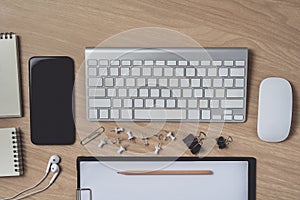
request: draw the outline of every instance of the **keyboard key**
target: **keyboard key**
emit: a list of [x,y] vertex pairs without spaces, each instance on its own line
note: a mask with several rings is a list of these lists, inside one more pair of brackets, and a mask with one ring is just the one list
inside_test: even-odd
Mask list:
[[119,87],[125,86],[124,85],[124,78],[116,78],[115,81],[115,85]]
[[89,68],[88,71],[89,76],[97,76],[97,68]]
[[234,115],[234,120],[243,120],[243,118],[244,120],[243,115]]
[[189,87],[190,86],[189,81],[189,79],[181,79],[180,82],[181,87]]
[[146,80],[143,78],[138,78],[137,81],[137,85],[138,87],[142,87],[146,85]]
[[112,102],[113,106],[111,107],[114,107],[118,108],[122,107],[122,103],[121,99],[112,99]]
[[178,99],[177,104],[178,108],[185,108],[187,103],[186,104],[186,100],[184,99]]
[[167,87],[168,86],[167,79],[159,79],[159,87]]
[[123,99],[123,104],[125,108],[132,107],[132,99]]
[[219,76],[223,77],[224,76],[228,76],[228,68],[220,68],[219,71]]
[[170,97],[170,89],[162,89],[161,92],[161,96],[164,97]]
[[156,63],[157,66],[161,66],[165,65],[165,61],[161,60],[157,60]]
[[141,68],[137,67],[133,67],[131,70],[132,77],[133,76],[140,76],[141,74]]
[[109,61],[107,60],[100,59],[99,62],[99,66],[108,66],[109,65]]
[[123,67],[124,66],[130,66],[131,65],[131,61],[129,60],[123,60],[121,62]]
[[97,119],[98,117],[97,112],[98,114],[97,109],[90,109],[89,112],[89,118],[92,119]]
[[98,89],[89,89],[89,96],[92,97],[105,97],[106,93],[105,94],[105,89],[101,88],[101,89],[96,88]]
[[172,97],[179,98],[181,97],[181,89],[173,89],[171,90],[172,94]]
[[203,60],[205,61],[201,61],[201,66],[209,66],[210,65],[210,61],[208,60]]
[[143,99],[135,99],[134,102],[134,106],[137,107],[143,107]]
[[199,107],[202,108],[208,108],[208,100],[199,100]]
[[205,89],[205,97],[210,98],[212,98],[214,95],[214,90],[212,89]]
[[202,119],[209,120],[210,118],[210,110],[202,110],[201,117]]
[[224,61],[224,66],[233,66],[233,61]]
[[145,102],[145,107],[149,107],[147,108],[151,107],[150,108],[154,107],[154,100],[152,99],[146,99]]
[[175,66],[176,65],[176,61],[172,60],[174,61],[167,61],[167,65],[171,66]]
[[116,95],[116,89],[114,88],[111,88],[107,89],[107,96],[110,97],[115,97]]
[[134,60],[133,63],[134,66],[141,66],[142,64],[142,60]]
[[230,76],[235,76],[240,77],[244,76],[244,68],[231,68],[230,71]]
[[179,62],[178,60],[178,65],[181,66],[187,66],[188,64],[189,63],[185,60],[180,60]]
[[178,79],[169,79],[169,87],[178,87],[179,83],[178,84]]
[[142,75],[145,76],[151,76],[151,68],[145,67],[142,69]]
[[202,83],[203,87],[211,87],[211,79],[203,79],[203,81],[202,82],[204,83]]
[[186,76],[190,77],[191,76],[195,76],[195,68],[186,68]]
[[126,68],[121,68],[121,75],[124,76],[129,76],[129,68],[125,67]]
[[223,111],[224,115],[230,115],[234,112],[231,110],[225,110]]
[[127,95],[127,90],[123,88],[121,88],[120,90],[119,88],[118,96],[121,97],[126,97]]
[[156,87],[157,81],[156,83],[156,79],[151,78],[149,79],[148,80],[148,87]]
[[215,66],[221,66],[222,65],[222,61],[212,61],[212,65]]
[[217,68],[209,68],[208,71],[208,76],[217,76]]
[[176,68],[175,71],[175,76],[183,77],[184,75],[184,68]]
[[149,110],[141,109],[135,109],[134,112],[135,119],[145,119],[164,120],[168,120],[185,119],[186,117],[186,112],[185,110],[177,109],[161,109],[157,110],[153,109]]
[[135,79],[133,78],[127,78],[125,79],[126,81],[126,86],[132,87],[135,86]]
[[216,89],[215,92],[216,94],[214,95],[218,98],[224,97],[225,95],[225,90],[223,89]]
[[107,76],[108,74],[108,69],[106,68],[101,68],[97,69],[100,70],[98,72],[99,76]]
[[236,79],[235,82],[235,86],[238,87],[244,87],[244,79]]
[[169,76],[167,77],[173,76],[173,68],[164,68],[164,76]]
[[170,108],[175,108],[175,100],[173,99],[168,99],[166,102],[167,107]]
[[188,107],[191,108],[196,108],[197,106],[197,100],[191,99],[189,100],[188,101]]
[[219,108],[219,100],[210,100],[210,108]]
[[189,110],[188,113],[188,119],[200,119],[200,114],[199,110]]
[[199,61],[197,61],[193,60],[195,61],[190,61],[190,66],[198,66],[199,65]]
[[92,107],[110,107],[110,99],[89,99],[89,106]]
[[101,109],[99,112],[99,118],[106,119],[108,118],[108,110],[104,109]]
[[98,85],[98,87],[102,86],[102,79],[100,78],[89,78],[89,86],[92,87],[97,87]]
[[227,97],[244,97],[244,90],[242,89],[227,89]]
[[232,120],[232,115],[224,115],[224,120]]
[[119,117],[119,110],[115,109],[111,109],[110,112],[110,117],[114,119],[118,119]]
[[131,97],[137,97],[138,96],[138,92],[136,88],[130,88],[128,91],[128,96]]
[[121,118],[124,119],[132,119],[132,110],[128,109],[123,109],[125,110],[121,110]]
[[191,79],[191,86],[194,87],[200,87],[200,79]]
[[112,78],[105,78],[104,81],[104,86],[109,87],[113,87],[114,85],[114,79]]
[[213,82],[213,87],[222,87],[223,84],[223,80],[221,79],[214,79]]
[[235,66],[245,66],[245,61],[235,61]]
[[206,76],[206,69],[204,68],[197,68],[197,76]]
[[201,89],[194,89],[194,97],[202,97],[203,95],[203,90]]
[[217,120],[221,120],[222,116],[220,115],[214,115],[213,114],[212,119]]
[[98,65],[98,61],[95,59],[89,59],[87,62],[88,66],[97,66]]
[[139,96],[142,97],[148,97],[148,89],[146,89],[142,88],[144,89],[139,89]]
[[120,61],[118,60],[111,60],[110,63],[111,66],[119,66],[120,65]]
[[192,89],[183,89],[182,92],[182,96],[185,97],[192,97]]
[[224,79],[224,87],[233,87],[233,79]]
[[153,71],[153,75],[156,76],[162,76],[163,72],[163,69],[161,68],[154,68]]
[[114,67],[113,67],[111,68],[110,69],[110,75],[113,76],[119,76],[119,69]]
[[145,60],[144,63],[145,66],[153,66],[154,65],[154,61],[152,60]]
[[163,99],[156,99],[155,103],[157,104],[155,104],[157,108],[164,108],[165,107],[165,103]]
[[159,97],[159,89],[151,89],[150,96],[153,97]]
[[224,108],[243,108],[244,103],[243,100],[222,100],[221,103],[221,107]]

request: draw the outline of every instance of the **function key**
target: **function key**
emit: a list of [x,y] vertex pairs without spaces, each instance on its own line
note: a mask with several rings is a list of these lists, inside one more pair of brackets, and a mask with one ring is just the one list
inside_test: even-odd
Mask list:
[[222,61],[212,61],[212,65],[215,66],[221,66],[222,65]]
[[190,61],[190,66],[198,66],[199,65],[199,61],[197,61],[193,60],[195,61]]
[[237,61],[235,61],[235,66],[245,66],[245,61],[241,60]]
[[141,66],[142,64],[142,60],[134,60],[133,63],[134,66]]
[[107,60],[99,60],[99,65],[102,66],[108,66],[109,65],[109,61]]
[[160,66],[165,65],[165,61],[159,60],[157,60],[156,63],[157,66]]
[[154,65],[154,61],[152,60],[145,60],[144,63],[144,65],[148,65],[146,66],[152,65],[150,66]]
[[208,60],[203,60],[205,61],[201,61],[201,65],[204,66],[209,66],[210,65],[210,61]]
[[120,65],[120,61],[118,60],[111,60],[110,65],[113,66],[119,66]]
[[96,59],[89,59],[87,62],[88,66],[97,66],[98,63]]
[[167,65],[171,66],[175,66],[176,65],[176,61],[172,60],[174,61],[169,61],[171,60],[167,61]]
[[131,65],[131,61],[129,60],[122,60],[121,64],[122,62],[122,66],[130,66]]
[[181,66],[187,66],[188,64],[189,63],[185,60],[182,60],[178,61],[178,64]]
[[224,61],[224,66],[233,66],[233,61],[230,61],[226,60],[228,61]]

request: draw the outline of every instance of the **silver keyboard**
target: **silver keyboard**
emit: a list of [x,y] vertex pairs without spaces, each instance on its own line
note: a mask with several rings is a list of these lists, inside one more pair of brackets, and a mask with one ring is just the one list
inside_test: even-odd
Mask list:
[[211,122],[244,122],[246,119],[246,108],[248,48],[242,48],[130,48],[86,48],[85,52],[86,72],[86,79],[87,119],[90,121],[156,121]]

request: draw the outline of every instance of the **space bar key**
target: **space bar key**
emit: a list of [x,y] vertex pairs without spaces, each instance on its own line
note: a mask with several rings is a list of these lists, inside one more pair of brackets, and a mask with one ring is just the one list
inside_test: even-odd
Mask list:
[[164,109],[153,109],[149,110],[141,109],[135,109],[134,112],[135,119],[146,120],[171,120],[186,119],[186,110],[174,109],[170,110]]

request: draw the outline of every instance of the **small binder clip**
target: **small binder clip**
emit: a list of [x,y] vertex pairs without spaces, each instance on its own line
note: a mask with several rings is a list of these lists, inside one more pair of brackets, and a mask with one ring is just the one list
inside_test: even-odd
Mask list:
[[103,133],[104,133],[105,129],[102,125],[101,127],[98,128],[88,135],[88,136],[81,140],[80,144],[82,145],[86,145],[87,144],[99,136]]
[[161,149],[161,144],[159,143],[156,147],[155,145],[155,149],[154,153],[157,155],[158,155]]
[[226,140],[223,136],[221,136],[215,140],[217,140],[217,142],[219,149],[223,149],[227,147],[232,141],[233,143],[233,139],[230,135]]
[[98,145],[99,148],[103,148],[103,146],[107,144],[107,140],[105,138],[103,141],[102,139]]
[[128,138],[128,140],[132,140],[131,141],[135,139],[135,138],[132,133],[133,132],[129,131],[127,132]]
[[122,154],[125,150],[126,152],[126,147],[124,146],[120,146],[119,150],[117,152],[118,154]]
[[173,141],[177,139],[176,138],[173,134],[172,132],[167,132],[167,136],[169,139],[170,137],[172,141],[173,139]]
[[142,136],[141,140],[144,142],[144,146],[149,146],[149,141],[148,143],[149,137],[145,136]]
[[124,128],[118,127],[117,127],[113,130],[111,131],[114,132],[117,134],[118,134],[124,131]]

